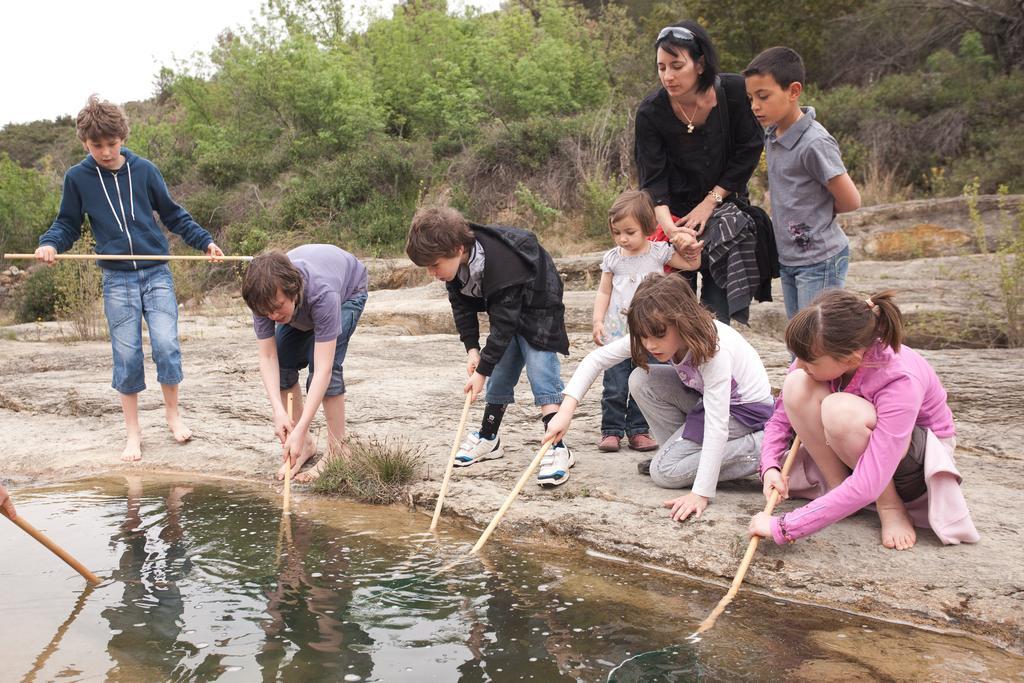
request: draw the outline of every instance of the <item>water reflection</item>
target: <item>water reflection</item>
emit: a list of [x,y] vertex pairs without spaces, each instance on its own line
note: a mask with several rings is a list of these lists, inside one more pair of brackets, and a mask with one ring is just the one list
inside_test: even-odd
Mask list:
[[606,681],[675,681],[740,679],[832,680],[838,678],[1015,680],[1023,659],[973,641],[925,633],[820,610],[805,609],[741,594],[711,636],[692,646],[683,640],[720,596],[719,591],[655,575],[634,566],[595,562],[571,551],[549,552],[503,540],[490,546],[481,559],[438,573],[473,542],[471,535],[425,533],[426,518],[395,510],[306,500],[282,523],[279,500],[269,491],[124,478],[19,494],[23,514],[48,521],[91,568],[108,580],[93,591],[35,553],[31,539],[2,535],[0,566],[0,642],[5,642],[5,670],[26,680],[218,680],[308,681]]

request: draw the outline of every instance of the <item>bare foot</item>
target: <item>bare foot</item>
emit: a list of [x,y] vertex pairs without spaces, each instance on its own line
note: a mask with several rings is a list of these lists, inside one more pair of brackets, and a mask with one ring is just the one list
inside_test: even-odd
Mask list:
[[294,480],[298,483],[311,483],[317,480],[323,473],[326,469],[328,464],[337,457],[336,455],[326,454],[314,464],[314,466],[307,470],[299,473],[294,476]]
[[[311,435],[307,435],[302,452],[296,460],[295,466],[292,469],[293,480],[306,461],[313,457],[316,453],[317,448],[316,444]],[[279,481],[284,480],[286,471],[286,465],[282,464],[276,476]]]
[[121,459],[126,462],[135,462],[141,460],[142,456],[141,451],[141,438],[138,436],[129,436],[121,456]]
[[911,520],[903,505],[892,507],[884,507],[875,505],[881,522],[881,537],[883,546],[890,549],[905,550],[913,547],[916,541],[916,534]]
[[333,441],[328,453],[326,454],[308,470],[299,473],[295,475],[295,481],[299,483],[310,483],[316,480],[323,474],[330,462],[339,457],[348,460],[351,458],[351,451],[346,443]]
[[192,439],[193,434],[190,428],[185,425],[179,413],[175,412],[173,415],[167,414],[167,422],[175,440],[179,443],[185,443]]

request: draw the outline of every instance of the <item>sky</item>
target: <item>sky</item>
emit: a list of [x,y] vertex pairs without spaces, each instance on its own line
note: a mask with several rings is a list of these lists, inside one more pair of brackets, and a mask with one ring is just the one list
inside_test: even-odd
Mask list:
[[[30,0],[21,2],[4,2],[0,15],[0,126],[76,114],[92,92],[117,103],[146,99],[154,94],[155,77],[162,65],[172,66],[175,59],[187,59],[196,52],[208,52],[223,29],[252,25],[264,0],[149,0],[90,2],[79,0]],[[389,12],[393,0],[353,0],[354,16],[368,9],[375,12]],[[458,9],[468,4],[486,10],[496,10],[500,0],[449,0],[449,7]]]

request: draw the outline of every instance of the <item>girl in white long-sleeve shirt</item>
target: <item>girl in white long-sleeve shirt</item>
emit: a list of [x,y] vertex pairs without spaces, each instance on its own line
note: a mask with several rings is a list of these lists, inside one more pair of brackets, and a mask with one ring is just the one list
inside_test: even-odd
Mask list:
[[[772,413],[774,405],[766,371],[756,351],[737,331],[719,322],[699,304],[688,284],[679,276],[651,274],[639,285],[627,315],[630,335],[590,353],[579,366],[563,393],[565,397],[556,416],[550,422],[544,440],[559,439],[567,430],[576,407],[600,371],[631,357],[638,367],[629,378],[630,392],[640,407],[660,447],[650,466],[652,482],[664,488],[691,488],[691,492],[665,502],[675,520],[683,521],[691,514],[699,517],[716,491],[718,482],[747,476],[757,472],[764,425]],[[666,365],[647,365],[648,354]]]

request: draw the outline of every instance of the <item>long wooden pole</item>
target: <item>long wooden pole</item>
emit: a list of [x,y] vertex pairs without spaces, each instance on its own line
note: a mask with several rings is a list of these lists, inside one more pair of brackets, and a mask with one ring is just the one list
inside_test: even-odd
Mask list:
[[[412,580],[401,587],[405,588],[429,580],[446,573],[457,566],[471,559],[485,544],[527,482],[529,478],[539,465],[544,456],[552,445],[550,441],[544,443],[498,511],[470,551],[464,555],[448,563],[441,568],[422,578]],[[394,591],[398,587],[392,587],[381,592],[378,596],[378,600],[382,600],[384,596]]]
[[100,579],[66,551],[33,526],[20,514],[10,520],[56,555],[74,569],[89,582],[94,585],[100,584]]
[[455,434],[454,440],[444,474],[440,490],[429,529],[431,532],[435,531],[440,517],[444,501],[448,488],[456,456],[462,435],[466,425],[473,397],[471,393],[467,393],[464,406],[459,424]]
[[[65,254],[56,254],[55,258],[61,260],[77,260],[150,261],[236,261],[252,261],[254,256],[223,256],[212,259],[206,255],[129,255],[119,254],[115,255],[93,254]],[[3,260],[36,260],[36,255],[28,253],[4,253]]]
[[470,555],[474,555],[483,547],[514,501],[553,443],[549,441],[544,443],[498,511],[469,553]]
[[[286,460],[286,469],[284,482],[283,503],[283,515],[290,515],[290,494],[292,475],[292,464],[291,459],[289,456]],[[294,421],[293,414],[293,394],[289,391],[287,398],[287,412],[290,420]]]
[[[760,538],[759,536],[752,536],[738,570],[727,593],[719,602],[706,619],[702,622],[693,636],[698,635],[712,628],[718,618],[737,593],[756,551]],[[781,470],[783,480],[787,477],[795,460],[795,456],[800,446],[800,438],[796,436]],[[778,490],[773,490],[763,511],[770,516],[779,500]]]

